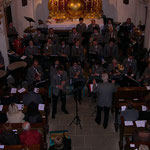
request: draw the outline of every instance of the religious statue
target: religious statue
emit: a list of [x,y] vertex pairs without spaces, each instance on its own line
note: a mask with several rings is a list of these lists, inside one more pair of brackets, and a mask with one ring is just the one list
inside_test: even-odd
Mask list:
[[102,0],[49,0],[48,4],[49,12],[50,10],[49,16],[50,18],[57,19],[76,19],[80,17],[87,18],[87,19],[96,18],[100,18],[101,16],[102,4]]

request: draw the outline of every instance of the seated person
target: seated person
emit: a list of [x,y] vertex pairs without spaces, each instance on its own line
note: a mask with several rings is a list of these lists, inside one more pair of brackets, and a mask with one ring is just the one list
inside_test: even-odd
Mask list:
[[74,57],[79,57],[81,62],[84,58],[84,49],[79,40],[76,41],[74,46],[72,46],[71,52],[71,56]]
[[43,34],[41,34],[41,32],[38,28],[37,30],[37,34],[34,35],[33,40],[36,46],[41,46],[42,43],[41,42],[45,40],[45,38]]
[[83,23],[84,19],[80,17],[79,20],[79,24],[76,25],[77,32],[79,32],[82,36],[82,33],[86,31],[86,25],[87,24]]
[[33,55],[37,55],[38,54],[38,50],[36,46],[34,45],[32,40],[29,41],[29,46],[26,47],[25,51],[25,55],[30,58],[32,59],[33,57]]
[[23,112],[18,110],[18,106],[14,103],[9,105],[7,113],[6,113],[8,121],[7,119],[7,123],[23,123],[24,122],[23,118],[24,120],[24,114],[22,113]]
[[43,51],[43,55],[46,56],[54,55],[58,55],[57,48],[56,44],[54,44],[51,38],[48,38],[47,42],[44,46]]
[[82,38],[80,33],[78,33],[76,28],[73,28],[71,33],[70,34],[68,38],[68,43],[71,45],[75,44],[76,41],[79,40],[81,44],[82,40]]
[[3,145],[16,145],[20,144],[19,136],[18,135],[16,131],[15,133],[12,129],[11,125],[10,124],[6,124],[5,126],[4,124],[4,129],[0,134],[0,144]]
[[97,22],[93,19],[92,18],[91,23],[92,24],[88,25],[88,31],[92,33],[94,32],[94,28],[97,28],[98,30],[98,32],[100,32],[100,28],[98,24],[95,23]]
[[149,62],[147,67],[140,78],[137,80],[140,82],[147,83],[147,85],[150,85],[150,62]]
[[23,104],[27,106],[31,103],[33,102],[37,104],[42,104],[43,103],[43,99],[42,99],[41,95],[34,92],[33,93],[34,87],[34,85],[33,84],[29,84],[28,91],[28,93],[24,94],[22,98],[23,102]]
[[134,133],[133,138],[135,142],[150,142],[150,121],[147,121],[145,125],[145,127],[142,131],[142,129],[137,131],[137,132]]
[[101,34],[99,32],[97,28],[94,28],[93,34],[91,35],[90,39],[90,43],[95,40],[98,40],[96,41],[100,44],[101,43],[103,43],[103,38]]
[[42,122],[42,118],[41,114],[38,110],[38,105],[36,103],[32,102],[28,105],[27,109],[27,113],[26,111],[24,120],[29,122],[32,123],[41,123]]
[[54,145],[52,146],[50,146],[49,150],[71,150],[71,140],[64,138],[63,138],[60,136],[56,136],[54,140]]
[[34,84],[41,81],[43,73],[42,68],[39,64],[38,60],[35,59],[33,62],[32,66],[28,68],[27,74],[26,78],[29,84],[32,83]]
[[40,144],[42,139],[42,135],[36,130],[31,130],[31,127],[29,122],[24,122],[22,125],[22,127],[24,131],[21,133],[19,137],[20,137],[20,141],[22,145],[30,146],[35,145],[36,145]]
[[62,40],[60,45],[58,47],[58,52],[60,56],[66,57],[70,56],[70,48],[68,44],[65,44],[67,43],[63,40]]
[[130,103],[129,103],[126,109],[124,109],[126,110],[121,112],[120,117],[124,117],[124,120],[127,121],[134,121],[138,120],[139,115],[139,111],[133,108],[133,105]]
[[0,68],[1,70],[4,66],[4,59],[0,50]]
[[59,39],[58,35],[54,33],[54,29],[52,28],[50,28],[49,31],[49,33],[47,37],[48,38],[53,39],[51,40],[55,43],[53,44],[58,44],[59,43]]

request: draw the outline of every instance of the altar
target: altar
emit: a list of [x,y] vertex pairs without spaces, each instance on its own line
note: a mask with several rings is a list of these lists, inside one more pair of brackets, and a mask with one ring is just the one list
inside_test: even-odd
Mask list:
[[[66,20],[62,22],[57,23],[55,19],[48,19],[47,21],[48,23],[47,24],[48,28],[53,28],[55,30],[70,30],[75,27],[77,27],[75,26],[79,23],[79,19]],[[103,24],[103,19],[101,18],[99,19],[95,19],[97,25],[98,24],[100,27],[100,29],[103,29],[104,23]],[[84,19],[84,22],[87,26],[87,28],[90,23],[91,25],[91,19]]]

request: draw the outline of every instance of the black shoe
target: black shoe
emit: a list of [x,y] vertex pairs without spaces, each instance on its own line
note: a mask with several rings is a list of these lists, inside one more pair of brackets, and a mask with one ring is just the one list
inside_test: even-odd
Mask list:
[[55,115],[52,115],[52,119],[55,119]]
[[100,124],[100,120],[99,122],[96,118],[95,121],[99,126]]
[[69,114],[70,113],[66,110],[62,110],[65,114]]

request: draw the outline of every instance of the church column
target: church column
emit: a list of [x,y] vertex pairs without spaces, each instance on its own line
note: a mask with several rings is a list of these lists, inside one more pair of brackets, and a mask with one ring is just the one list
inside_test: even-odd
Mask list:
[[[8,52],[9,47],[8,44],[8,40],[6,31],[6,27],[4,15],[2,19],[1,18],[0,31],[0,50],[2,54],[2,55],[4,58],[5,68],[9,65]],[[2,14],[4,14],[4,10],[5,9],[1,8]]]

